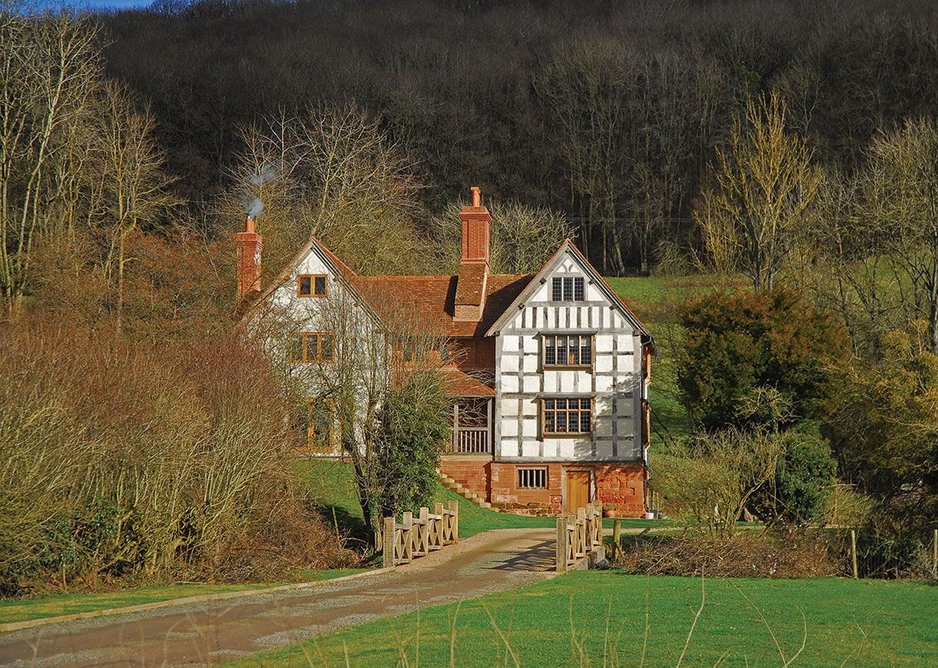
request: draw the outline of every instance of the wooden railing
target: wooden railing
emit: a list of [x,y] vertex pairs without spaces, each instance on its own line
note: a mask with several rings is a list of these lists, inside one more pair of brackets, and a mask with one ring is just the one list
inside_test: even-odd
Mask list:
[[425,556],[431,552],[458,541],[458,501],[450,501],[445,508],[441,502],[435,505],[435,512],[431,514],[428,508],[422,506],[416,519],[411,512],[403,512],[403,520],[399,525],[393,517],[385,517],[382,536],[384,563],[384,567],[388,568],[398,565],[409,563],[416,558]]
[[486,454],[491,452],[490,447],[490,429],[487,427],[458,427],[453,430],[450,452],[462,454]]
[[581,560],[587,558],[592,551],[602,545],[602,502],[596,502],[577,509],[576,514],[557,517],[556,571],[564,572],[573,567]]

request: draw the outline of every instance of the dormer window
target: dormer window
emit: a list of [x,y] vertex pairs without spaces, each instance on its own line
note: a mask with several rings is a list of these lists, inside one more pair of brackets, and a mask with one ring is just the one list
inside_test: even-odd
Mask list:
[[323,274],[301,274],[297,276],[297,286],[296,293],[298,297],[327,297],[327,276]]
[[585,301],[585,282],[583,277],[554,277],[552,280],[552,301],[560,302]]

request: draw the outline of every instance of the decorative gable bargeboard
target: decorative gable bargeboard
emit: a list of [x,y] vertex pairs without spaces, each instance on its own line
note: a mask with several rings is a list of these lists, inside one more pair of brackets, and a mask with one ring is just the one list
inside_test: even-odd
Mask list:
[[[460,352],[443,372],[453,402],[452,435],[440,471],[473,492],[484,504],[515,512],[558,513],[599,498],[610,515],[641,516],[647,511],[648,455],[650,420],[648,389],[653,341],[648,330],[570,240],[566,240],[535,276],[498,275],[489,273],[488,246],[490,217],[475,187],[472,204],[461,211],[463,259],[457,276],[359,276],[319,242],[312,238],[263,293],[260,289],[260,238],[250,220],[246,231],[238,234],[239,296],[248,314],[270,309],[295,313],[305,332],[320,332],[315,321],[317,301],[342,298],[376,324],[389,303],[408,308],[421,322],[448,337],[450,347]],[[338,445],[322,448],[321,425],[316,442],[305,454],[338,456]],[[305,363],[322,361],[307,355]],[[310,387],[311,400],[315,400],[316,388]]]

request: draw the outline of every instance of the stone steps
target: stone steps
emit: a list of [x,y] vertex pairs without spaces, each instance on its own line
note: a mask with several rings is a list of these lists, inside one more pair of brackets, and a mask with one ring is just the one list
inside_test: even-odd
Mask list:
[[441,483],[444,487],[450,490],[476,505],[484,509],[488,509],[494,512],[501,512],[479,495],[447,475],[439,472]]

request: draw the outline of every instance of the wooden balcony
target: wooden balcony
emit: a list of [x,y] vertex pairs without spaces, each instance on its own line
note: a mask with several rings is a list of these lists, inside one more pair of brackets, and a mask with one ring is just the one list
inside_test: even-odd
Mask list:
[[452,432],[451,440],[446,450],[447,454],[468,455],[486,455],[492,453],[492,432],[493,400],[473,398],[460,400],[454,403],[451,426]]
[[461,427],[453,430],[452,440],[448,452],[455,454],[487,454],[491,453],[490,431],[489,427]]

